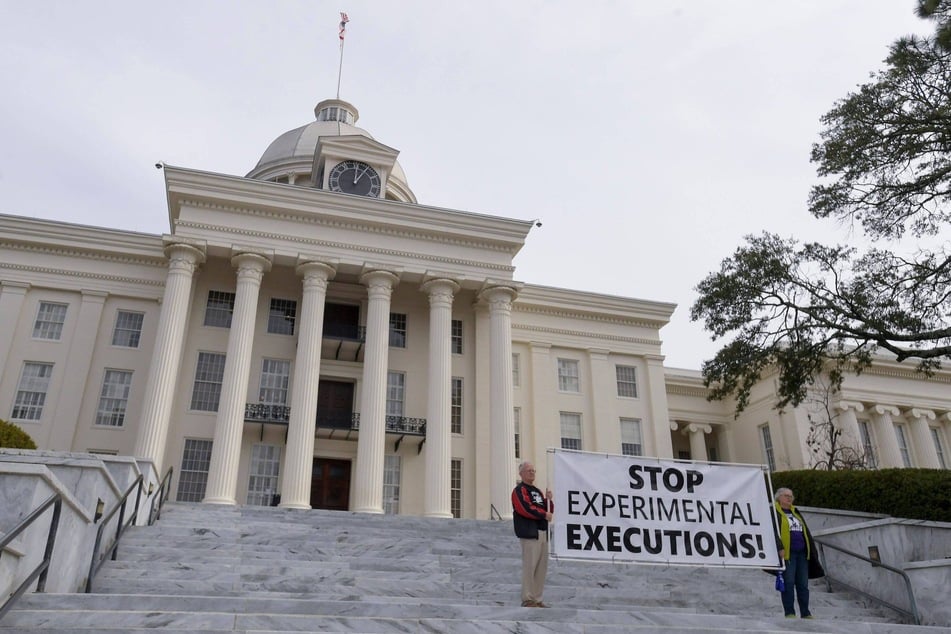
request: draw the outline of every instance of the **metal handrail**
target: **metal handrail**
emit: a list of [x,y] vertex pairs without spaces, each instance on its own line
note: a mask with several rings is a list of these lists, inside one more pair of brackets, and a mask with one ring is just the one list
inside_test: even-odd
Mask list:
[[0,540],[0,557],[4,548],[52,505],[53,511],[43,559],[40,563],[27,577],[13,593],[0,607],[0,619],[11,608],[13,604],[26,590],[33,581],[37,580],[36,592],[44,592],[46,580],[51,560],[62,507],[62,493],[56,492],[46,500]]
[[880,562],[833,544],[814,538],[812,539],[819,547],[820,560],[826,569],[826,577],[828,586],[831,591],[831,581],[828,572],[828,566],[825,566],[825,556],[823,549],[827,547],[852,557],[856,558],[900,575],[904,580],[911,607],[910,611],[890,603],[881,598],[853,586],[839,579],[835,579],[836,583],[840,584],[853,591],[877,602],[889,608],[912,618],[916,626],[921,624],[920,616],[918,611],[913,589],[910,579],[905,571],[895,567]]
[[[92,554],[88,577],[86,583],[85,592],[89,594],[92,590],[92,581],[95,574],[103,564],[108,556],[114,561],[117,556],[117,550],[120,538],[127,528],[136,522],[140,502],[144,475],[140,474],[113,508],[101,519]],[[119,518],[116,528],[116,537],[103,556],[97,563],[104,531],[109,521],[118,511]],[[128,498],[135,488],[137,492],[136,502],[128,522],[124,522],[125,509]]]
[[[157,494],[151,498],[148,520],[148,525],[151,525],[160,518],[162,507],[170,495],[170,484],[173,471],[173,467],[169,467],[165,475],[162,479]],[[156,510],[156,499],[158,499],[158,507]]]
[[500,513],[496,508],[493,503],[490,503],[490,520],[494,520],[496,519],[501,520],[503,519]]

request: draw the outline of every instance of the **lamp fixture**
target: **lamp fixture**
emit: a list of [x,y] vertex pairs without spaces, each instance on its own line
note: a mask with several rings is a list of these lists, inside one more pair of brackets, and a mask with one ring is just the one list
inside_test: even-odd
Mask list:
[[94,517],[94,523],[98,523],[98,521],[102,518],[104,511],[105,501],[98,497]]

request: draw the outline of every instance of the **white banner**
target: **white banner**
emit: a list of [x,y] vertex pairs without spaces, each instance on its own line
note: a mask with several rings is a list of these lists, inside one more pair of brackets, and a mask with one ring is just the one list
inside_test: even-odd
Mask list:
[[758,466],[698,463],[555,450],[553,468],[554,520],[552,524],[554,554],[560,557],[617,561],[766,568],[778,568],[778,556],[773,525],[772,503],[762,468]]

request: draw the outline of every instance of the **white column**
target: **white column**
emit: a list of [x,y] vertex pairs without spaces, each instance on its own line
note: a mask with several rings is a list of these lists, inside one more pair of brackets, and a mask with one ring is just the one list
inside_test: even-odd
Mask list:
[[361,275],[361,282],[368,287],[368,304],[362,392],[356,467],[353,497],[353,508],[355,512],[382,514],[383,472],[386,420],[386,400],[390,302],[393,288],[398,280],[397,275],[388,271],[374,270]]
[[102,372],[90,378],[93,353],[104,307],[108,294],[101,291],[82,290],[81,303],[73,332],[82,334],[71,337],[64,369],[68,377],[83,377],[83,380],[66,381],[61,389],[57,405],[52,414],[53,423],[47,449],[62,451],[84,450],[84,447],[73,448],[73,442],[77,429],[77,414],[82,406],[87,376],[94,382],[102,380]]
[[617,414],[616,406],[617,402],[616,377],[609,362],[609,350],[588,348],[588,354],[590,369],[590,382],[585,387],[592,414],[590,421],[586,421],[587,432],[593,441],[591,445],[594,452],[619,453],[621,448],[620,427],[620,418]]
[[[491,420],[491,460],[492,470],[490,480],[491,502],[499,512],[503,519],[511,519],[511,491],[515,484],[516,461],[514,447],[514,427],[512,374],[511,317],[512,303],[517,293],[516,287],[499,285],[489,287],[482,293],[489,305],[490,315],[490,398]],[[546,482],[541,481],[542,489]]]
[[849,447],[855,450],[856,456],[860,456],[864,455],[864,446],[857,419],[857,412],[864,412],[864,405],[860,402],[842,400],[837,403],[835,407],[839,409],[841,413],[838,418],[838,428],[842,433],[838,443],[838,447]]
[[934,411],[917,408],[913,408],[906,412],[906,416],[909,420],[914,444],[915,454],[918,460],[917,467],[940,469],[940,464],[930,429],[928,421],[937,419]]
[[303,276],[303,293],[292,387],[285,462],[281,488],[281,507],[309,509],[311,489],[316,417],[321,354],[323,319],[328,281],[335,275],[335,269],[330,265],[318,262],[304,262],[297,266],[297,274]]
[[424,515],[430,517],[451,518],[450,472],[451,450],[451,325],[453,294],[459,290],[459,285],[452,280],[439,278],[428,281],[421,286],[422,290],[428,293],[430,307],[429,330],[429,373],[425,457],[425,492]]
[[237,267],[237,285],[216,422],[205,497],[202,502],[217,504],[236,504],[237,481],[245,411],[247,399],[256,312],[260,287],[264,272],[270,268],[270,260],[260,254],[243,252],[232,256],[232,265]]
[[690,423],[685,427],[688,434],[691,456],[691,460],[707,462],[708,458],[704,435],[711,433],[712,427],[707,424]]
[[892,417],[899,415],[899,410],[893,406],[879,404],[874,406],[873,411],[876,415],[874,421],[876,428],[876,437],[880,445],[880,453],[879,468],[900,468],[905,466],[898,446],[895,428]]
[[172,243],[166,246],[165,252],[170,261],[157,330],[144,397],[140,426],[137,434],[134,455],[139,458],[150,460],[161,476],[174,390],[176,386],[185,334],[193,276],[200,263],[205,262],[203,248],[182,243]]
[[0,329],[0,383],[2,383],[3,371],[6,367],[6,362],[16,329],[12,326],[17,323],[25,298],[26,294],[30,287],[28,283],[15,282],[4,280],[0,282],[0,323],[8,326]]
[[654,455],[661,458],[673,458],[673,449],[671,436],[668,430],[669,424],[669,410],[666,392],[666,382],[663,365],[663,357],[655,355],[646,355],[647,369],[647,383],[645,392],[649,400],[650,421],[642,427],[652,435],[650,444],[645,437],[645,447],[653,447]]

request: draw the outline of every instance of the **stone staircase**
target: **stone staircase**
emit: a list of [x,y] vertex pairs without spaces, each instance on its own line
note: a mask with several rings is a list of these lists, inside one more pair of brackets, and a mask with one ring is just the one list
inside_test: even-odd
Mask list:
[[301,632],[393,633],[422,632],[542,634],[552,632],[610,634],[625,632],[774,632],[797,631],[861,634],[950,631],[901,624],[895,614],[868,607],[853,595],[826,591],[825,583],[810,583],[814,621],[784,619],[772,577],[758,570],[623,565],[551,560],[545,597],[550,609],[521,608],[519,599],[520,551],[509,522],[451,520],[253,507],[226,507],[174,503],[167,505],[155,526],[131,528],[120,544],[119,557],[102,567],[91,594],[26,594],[0,622],[0,634],[20,632],[136,632],[153,629],[184,633],[252,632],[256,633]]

